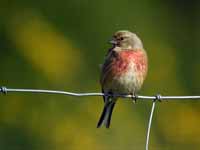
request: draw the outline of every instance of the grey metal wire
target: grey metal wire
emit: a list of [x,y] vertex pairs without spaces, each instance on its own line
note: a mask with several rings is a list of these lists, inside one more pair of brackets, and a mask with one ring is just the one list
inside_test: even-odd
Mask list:
[[[0,92],[6,94],[6,93],[15,92],[21,92],[36,93],[40,93],[57,94],[61,94],[71,96],[76,96],[80,97],[89,96],[113,96],[125,98],[135,98],[135,96],[133,95],[128,94],[128,95],[121,94],[117,94],[113,95],[106,93],[79,93],[63,91],[53,90],[36,89],[21,89],[11,88],[7,88],[4,86],[0,88]],[[159,99],[166,100],[166,99],[169,100],[181,99],[185,100],[192,99],[199,99],[200,101],[200,96],[163,96],[159,95]],[[137,99],[141,99],[148,100],[158,99],[158,95],[154,96],[149,96],[137,95]]]
[[155,107],[156,101],[157,99],[158,101],[165,100],[171,100],[180,99],[184,100],[195,99],[199,99],[200,101],[200,96],[164,96],[158,95],[152,96],[134,95],[129,95],[131,94],[126,95],[122,94],[118,94],[112,95],[108,93],[78,93],[63,91],[53,90],[35,89],[21,89],[11,88],[7,88],[4,86],[0,88],[0,92],[6,94],[12,92],[22,92],[35,93],[39,93],[56,94],[61,94],[71,96],[83,97],[86,96],[113,96],[125,98],[130,98],[135,99],[133,98],[148,100],[153,100],[152,108],[151,111],[148,126],[146,140],[146,150],[148,150],[149,144],[150,132],[153,115]]
[[153,101],[153,102],[150,115],[149,120],[147,132],[146,139],[146,148],[145,146],[146,150],[148,150],[149,146],[150,133],[152,121],[154,111],[155,107],[156,101]]

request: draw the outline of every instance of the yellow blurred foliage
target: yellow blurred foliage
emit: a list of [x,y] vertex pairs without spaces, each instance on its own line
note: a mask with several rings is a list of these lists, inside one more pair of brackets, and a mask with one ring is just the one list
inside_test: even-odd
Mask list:
[[[82,128],[80,124],[76,124],[71,122],[69,124],[70,119],[68,118],[67,118],[61,122],[58,123],[55,130],[54,131],[52,136],[52,140],[58,145],[62,148],[66,146],[66,142],[67,144],[69,142],[70,144],[68,148],[71,149],[82,149],[82,148],[86,149],[90,149],[101,150],[101,146],[102,147],[93,137],[94,136],[89,132],[83,128]],[[79,141],[78,143],[76,142]]]
[[70,40],[65,37],[62,33],[58,32],[55,27],[48,22],[46,22],[44,18],[38,15],[30,13],[31,12],[27,12],[22,14],[17,12],[16,15],[11,18],[10,25],[11,33],[13,41],[15,42],[18,48],[18,52],[24,56],[35,68],[44,73],[49,80],[57,81],[62,81],[63,78],[67,76],[67,78],[73,77],[74,73],[80,66],[83,62],[81,60],[81,55],[80,50],[75,47]]
[[[163,134],[168,141],[175,142],[183,142],[185,141],[193,143],[195,142],[198,143],[200,142],[199,136],[200,132],[199,123],[200,125],[199,115],[194,107],[190,107],[187,105],[181,105],[178,103],[179,104],[171,105],[167,105],[169,106],[171,111],[166,111],[166,109],[165,109],[158,114],[161,114],[157,117],[158,119],[157,123],[161,130],[162,130]],[[160,111],[162,109],[161,107]]]

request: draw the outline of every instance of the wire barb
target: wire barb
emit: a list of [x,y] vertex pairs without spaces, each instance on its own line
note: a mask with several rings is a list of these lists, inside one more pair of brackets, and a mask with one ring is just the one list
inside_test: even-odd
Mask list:
[[162,98],[161,94],[157,94],[155,97],[154,101],[157,101],[162,102]]
[[3,86],[2,86],[0,90],[3,94],[7,94],[7,88]]

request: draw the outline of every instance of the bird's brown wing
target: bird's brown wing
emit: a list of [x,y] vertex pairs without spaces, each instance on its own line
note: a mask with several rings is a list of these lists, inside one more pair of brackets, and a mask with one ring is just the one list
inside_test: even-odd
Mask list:
[[[100,81],[102,88],[102,93],[105,93],[104,89],[104,85],[106,80],[106,76],[107,78],[109,71],[110,73],[110,66],[112,63],[112,61],[108,58],[109,54],[108,55],[105,60],[104,64],[102,65],[101,72]],[[107,100],[106,96],[103,96],[104,103],[105,101],[106,103],[106,98]]]
[[102,90],[103,88],[106,83],[106,81],[109,81],[110,77],[111,79],[113,75],[112,74],[112,66],[115,60],[116,60],[117,52],[113,50],[109,52],[106,57],[104,64],[102,66],[101,71],[100,82],[102,86]]

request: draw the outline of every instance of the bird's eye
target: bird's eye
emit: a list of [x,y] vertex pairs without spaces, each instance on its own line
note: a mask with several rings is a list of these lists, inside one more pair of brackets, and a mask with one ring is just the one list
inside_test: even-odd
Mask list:
[[120,40],[124,40],[123,36],[122,38],[121,36]]

